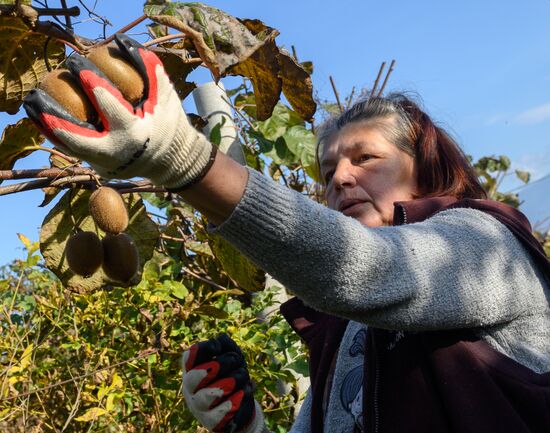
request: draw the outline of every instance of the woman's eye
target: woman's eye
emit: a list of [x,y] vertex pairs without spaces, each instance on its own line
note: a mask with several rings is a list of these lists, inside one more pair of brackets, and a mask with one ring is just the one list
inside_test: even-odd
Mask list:
[[325,183],[328,184],[331,180],[333,176],[334,171],[328,171],[324,176]]
[[363,154],[356,160],[359,162],[364,162],[369,160],[373,157],[371,155],[367,154]]

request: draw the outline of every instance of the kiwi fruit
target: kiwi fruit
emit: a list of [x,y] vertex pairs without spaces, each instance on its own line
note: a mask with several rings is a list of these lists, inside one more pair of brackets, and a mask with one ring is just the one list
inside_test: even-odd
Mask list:
[[122,196],[114,189],[107,187],[101,187],[92,193],[89,200],[89,211],[94,221],[99,228],[107,233],[116,234],[123,232],[127,228],[129,220],[128,212]]
[[97,271],[103,263],[104,256],[104,252],[102,243],[98,237],[94,232],[86,231],[80,231],[69,238],[65,247],[65,255],[69,267],[75,274],[88,277]]
[[126,283],[130,281],[138,271],[139,265],[139,253],[135,244],[131,236],[125,233],[121,233],[116,235],[108,234],[102,239],[103,250],[104,254],[103,266],[103,270],[108,277],[115,281]]
[[144,84],[143,80],[136,69],[123,57],[119,48],[114,45],[105,45],[91,49],[87,56],[98,68],[118,89],[127,101],[136,106],[143,97],[144,89]]
[[98,117],[97,113],[92,104],[72,74],[66,69],[60,68],[46,74],[39,86],[43,90],[61,105],[64,109],[75,117],[83,121],[94,124],[97,123]]

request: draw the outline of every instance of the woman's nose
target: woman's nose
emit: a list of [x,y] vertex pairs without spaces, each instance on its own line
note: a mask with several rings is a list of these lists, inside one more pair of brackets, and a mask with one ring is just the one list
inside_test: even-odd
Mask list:
[[352,165],[342,160],[336,167],[332,180],[335,188],[339,190],[345,188],[352,187],[356,185],[356,180],[352,172]]

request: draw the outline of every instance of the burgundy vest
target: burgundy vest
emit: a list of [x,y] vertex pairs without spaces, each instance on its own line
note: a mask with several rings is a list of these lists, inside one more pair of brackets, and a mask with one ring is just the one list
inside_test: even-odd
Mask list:
[[[368,327],[367,334],[364,379],[363,409],[365,432],[373,433],[550,433],[550,373],[538,374],[493,349],[467,329],[461,330],[412,333],[401,333]],[[311,422],[311,433],[323,433],[323,397],[326,383],[347,325],[347,320],[316,311],[294,298],[281,306],[282,313],[309,348],[312,401]],[[530,252],[539,267],[550,281],[550,263],[540,244],[532,235],[529,223],[523,214],[511,207],[494,201],[440,197],[395,203],[394,225],[420,222],[443,210],[461,207],[477,209],[490,214],[506,226]]]

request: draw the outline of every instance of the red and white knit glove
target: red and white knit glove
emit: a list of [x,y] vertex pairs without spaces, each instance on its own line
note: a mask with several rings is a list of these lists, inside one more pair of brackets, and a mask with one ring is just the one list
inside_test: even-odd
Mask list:
[[102,176],[109,178],[129,178],[137,176],[149,178],[153,183],[175,189],[191,184],[206,173],[213,161],[216,148],[189,123],[179,98],[157,56],[126,35],[120,34],[114,38],[123,55],[139,72],[145,83],[144,98],[136,107],[131,105],[120,92],[90,60],[77,55],[70,56],[66,62],[68,69],[77,79],[99,114],[102,125],[98,127],[75,118],[44,91],[35,88],[25,99],[24,107],[28,115],[45,135],[65,152],[87,162]]
[[217,338],[197,343],[190,347],[183,355],[183,392],[187,406],[196,418],[209,430],[216,433],[220,432],[225,433],[268,433],[261,408],[258,403],[254,400],[252,386],[245,360],[239,347],[227,334],[222,334]]

